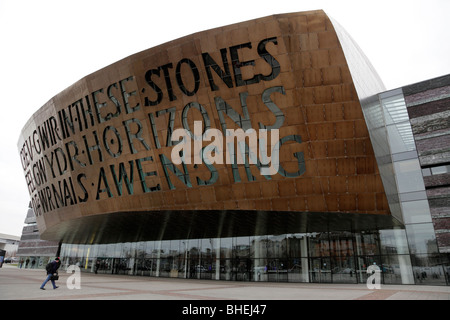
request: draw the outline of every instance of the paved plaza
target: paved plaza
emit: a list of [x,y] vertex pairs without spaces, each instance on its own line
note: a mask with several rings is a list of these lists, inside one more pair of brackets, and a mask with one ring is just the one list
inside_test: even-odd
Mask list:
[[255,301],[272,300],[450,300],[450,286],[391,285],[381,285],[381,289],[368,289],[365,284],[328,284],[306,283],[278,283],[256,282],[221,281],[168,278],[162,278],[81,273],[79,289],[68,287],[76,285],[74,281],[67,285],[67,279],[73,275],[63,271],[59,272],[60,278],[57,282],[59,288],[54,291],[49,281],[46,286],[46,290],[38,289],[45,278],[45,270],[23,269],[4,264],[0,271],[0,300],[204,300],[251,300]]

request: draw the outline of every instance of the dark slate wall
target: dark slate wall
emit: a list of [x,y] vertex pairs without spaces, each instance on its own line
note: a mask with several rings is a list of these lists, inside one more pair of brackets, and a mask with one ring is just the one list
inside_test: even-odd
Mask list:
[[[430,169],[445,166],[450,166],[450,75],[441,77],[422,82],[405,87],[403,89],[417,149],[421,165],[423,169],[427,168]],[[430,175],[424,177],[425,185],[427,190],[433,222],[439,247],[441,253],[450,252],[450,172]]]

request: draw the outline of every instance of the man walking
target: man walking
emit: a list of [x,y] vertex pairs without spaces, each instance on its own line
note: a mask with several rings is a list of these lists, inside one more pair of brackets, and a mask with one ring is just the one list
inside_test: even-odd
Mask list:
[[51,277],[53,277],[53,275],[57,274],[57,271],[61,263],[59,257],[56,258],[56,259],[48,264],[47,263],[46,269],[47,273],[47,277],[40,287],[41,290],[45,290],[45,286],[48,281],[51,280],[53,287],[53,289],[57,289],[58,287],[57,285],[56,287],[55,280]]

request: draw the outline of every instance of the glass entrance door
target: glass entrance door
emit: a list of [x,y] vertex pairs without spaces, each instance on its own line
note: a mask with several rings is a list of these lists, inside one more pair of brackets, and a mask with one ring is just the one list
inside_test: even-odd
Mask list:
[[330,258],[326,257],[322,257],[318,258],[311,258],[310,261],[310,270],[309,268],[310,276],[310,280],[311,282],[320,283],[327,283],[331,282],[331,269]]
[[345,256],[347,257],[339,256],[331,257],[332,267],[332,279],[333,283],[357,283],[357,278],[355,266],[355,260],[353,256]]

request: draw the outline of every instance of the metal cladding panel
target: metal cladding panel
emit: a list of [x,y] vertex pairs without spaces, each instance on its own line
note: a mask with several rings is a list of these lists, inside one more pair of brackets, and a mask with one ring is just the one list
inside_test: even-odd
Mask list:
[[[187,232],[185,213],[207,213],[208,223],[197,223],[197,228],[212,228],[218,236],[238,218],[250,213],[285,212],[292,214],[311,213],[390,215],[389,209],[356,89],[345,55],[332,23],[322,10],[270,16],[193,34],[135,54],[85,77],[54,97],[36,112],[24,127],[18,144],[26,181],[42,239],[78,242],[103,242],[113,232],[122,239],[142,240],[162,237],[170,216],[183,216],[177,227],[180,231],[175,237]],[[257,140],[227,150],[226,133],[240,135],[238,129],[254,129]],[[232,160],[241,150],[253,152],[259,161],[250,162],[248,152],[243,163],[233,165]],[[260,152],[267,150],[273,171],[262,173],[264,158]],[[183,151],[183,163],[177,164],[175,160]],[[126,213],[127,227],[120,228]],[[248,228],[241,233],[252,233],[255,228]],[[179,132],[187,134],[182,142]],[[208,154],[213,163],[204,161]],[[273,156],[279,149],[279,159]],[[270,224],[270,217],[263,222]]]

